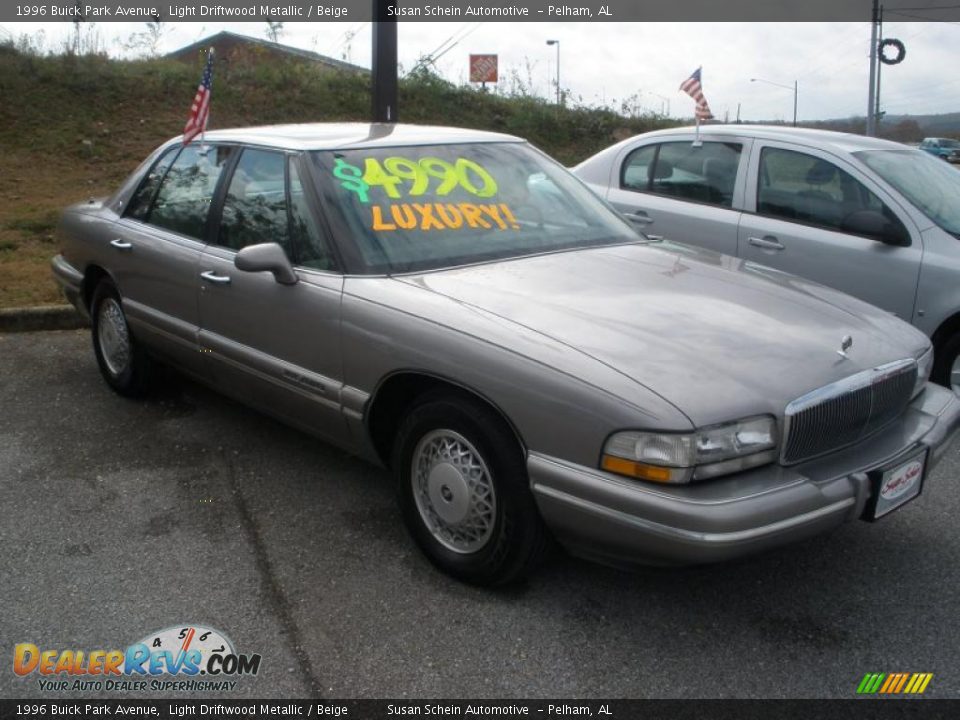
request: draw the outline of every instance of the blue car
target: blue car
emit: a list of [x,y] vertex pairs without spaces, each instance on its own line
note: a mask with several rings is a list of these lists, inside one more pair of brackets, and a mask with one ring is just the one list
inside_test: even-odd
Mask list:
[[960,163],[960,141],[948,138],[925,138],[918,148],[953,163]]

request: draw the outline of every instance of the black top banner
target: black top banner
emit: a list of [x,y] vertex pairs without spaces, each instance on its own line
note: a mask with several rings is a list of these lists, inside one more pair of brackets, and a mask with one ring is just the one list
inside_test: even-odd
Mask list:
[[[389,16],[399,21],[569,22],[748,21],[870,21],[874,0],[656,0],[580,0],[566,4],[536,0],[403,0],[387,3]],[[291,22],[352,22],[373,20],[373,5],[383,0],[277,0],[268,3],[251,0],[177,0],[173,2],[154,0],[104,0],[89,2],[66,0],[35,0],[31,2],[4,2],[0,8],[0,22],[54,21],[123,22],[147,21],[158,18],[168,22],[196,22],[219,21],[260,22],[269,20]],[[885,17],[900,20],[935,21],[960,21],[960,5],[954,0],[930,0],[921,4],[907,0],[883,4]]]

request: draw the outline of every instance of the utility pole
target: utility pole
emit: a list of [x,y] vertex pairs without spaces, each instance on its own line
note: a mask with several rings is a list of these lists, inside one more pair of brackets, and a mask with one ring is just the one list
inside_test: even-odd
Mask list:
[[878,31],[879,9],[879,0],[873,0],[871,27],[870,56],[870,73],[868,95],[868,107],[866,115],[866,136],[876,136],[876,98],[877,76]]
[[396,19],[388,14],[389,1],[385,0],[372,0],[373,4],[372,89],[372,122],[385,123],[398,123],[398,107],[397,26]]
[[876,136],[880,136],[880,125],[882,116],[881,111],[881,87],[882,63],[880,60],[880,52],[879,43],[882,39],[883,35],[882,28],[883,18],[882,20],[883,9],[881,5],[878,10],[876,22],[877,33],[876,52],[877,56],[876,73],[875,108],[874,133]]
[[795,79],[794,84],[794,93],[793,116],[793,127],[797,127],[797,114],[798,92],[798,80]]

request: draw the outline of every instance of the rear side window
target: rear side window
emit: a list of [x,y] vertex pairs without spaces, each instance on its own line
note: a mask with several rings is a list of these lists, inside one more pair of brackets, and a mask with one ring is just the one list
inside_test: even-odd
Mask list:
[[129,202],[126,209],[126,216],[138,220],[146,220],[150,210],[151,205],[162,180],[171,164],[177,156],[180,146],[173,146],[166,151],[154,165],[144,178]]
[[649,145],[634,150],[627,157],[623,165],[621,179],[621,188],[630,190],[648,191],[650,184],[650,172],[652,168],[658,147],[657,145]]
[[699,146],[694,146],[691,142],[683,141],[639,148],[627,157],[622,170],[621,185],[624,189],[649,192],[687,201],[707,204],[731,208],[742,147],[739,143],[705,142]]
[[198,239],[203,239],[209,210],[221,174],[234,149],[222,146],[203,148],[192,144],[184,148],[170,167],[160,186],[147,220],[150,224]]

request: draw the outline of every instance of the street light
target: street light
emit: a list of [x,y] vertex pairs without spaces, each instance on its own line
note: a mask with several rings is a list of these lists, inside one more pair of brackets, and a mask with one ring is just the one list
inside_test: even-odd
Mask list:
[[793,86],[786,85],[758,78],[751,78],[750,82],[760,82],[787,89],[792,89],[794,96],[793,119],[793,126],[797,127],[797,107],[798,85],[797,81],[795,79]]
[[[665,96],[660,95],[656,93],[650,92],[650,94],[662,100],[661,107],[661,115],[670,116],[670,98]],[[663,112],[664,108],[664,103],[665,101],[666,113]]]
[[547,40],[546,43],[549,46],[556,45],[556,52],[557,56],[556,63],[556,102],[559,108],[561,102],[560,79],[560,40]]

